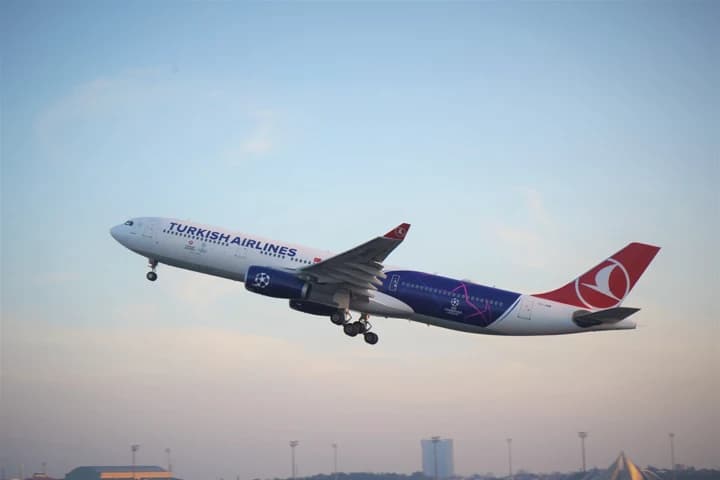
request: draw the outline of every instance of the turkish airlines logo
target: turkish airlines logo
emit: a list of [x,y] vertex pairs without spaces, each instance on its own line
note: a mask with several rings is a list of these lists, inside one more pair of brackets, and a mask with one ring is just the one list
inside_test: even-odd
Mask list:
[[575,280],[575,288],[579,299],[589,307],[601,309],[614,307],[620,304],[629,291],[630,284],[628,272],[623,265],[614,259],[609,259]]
[[404,227],[400,226],[395,231],[396,236],[402,239],[406,235],[407,231]]

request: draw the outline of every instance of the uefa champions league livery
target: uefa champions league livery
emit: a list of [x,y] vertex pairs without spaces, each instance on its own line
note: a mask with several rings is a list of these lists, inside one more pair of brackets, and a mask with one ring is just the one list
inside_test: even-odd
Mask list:
[[[385,259],[406,238],[410,225],[404,223],[385,234],[339,254],[282,242],[171,218],[143,217],[132,219],[111,229],[111,235],[125,247],[149,260],[148,281],[157,280],[156,268],[160,263],[243,282],[248,291],[271,297],[287,299],[291,308],[310,314],[327,316],[349,336],[362,335],[367,343],[376,344],[379,336],[371,330],[370,315],[401,318],[466,332],[502,335],[547,335],[636,328],[628,317],[640,309],[620,306],[660,248],[640,243],[632,243],[562,287],[545,293],[527,295],[417,271],[395,269],[383,266]],[[359,313],[358,319],[353,321],[351,311]]]

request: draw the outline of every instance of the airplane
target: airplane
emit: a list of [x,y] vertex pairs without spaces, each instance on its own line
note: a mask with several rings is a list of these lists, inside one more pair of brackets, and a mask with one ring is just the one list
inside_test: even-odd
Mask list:
[[[380,337],[371,329],[370,316],[404,319],[470,333],[501,335],[551,335],[635,328],[635,323],[628,318],[640,309],[620,306],[660,249],[652,245],[633,242],[560,288],[537,294],[523,294],[424,272],[386,267],[383,262],[404,240],[410,228],[409,223],[402,223],[388,232],[340,254],[173,218],[137,217],[111,228],[111,236],[128,249],[148,259],[150,268],[145,277],[153,283],[158,278],[156,270],[159,263],[242,282],[249,292],[288,300],[290,308],[310,314],[326,316],[350,337],[361,335],[368,344],[375,345]],[[360,313],[358,319],[353,322],[352,312]]]

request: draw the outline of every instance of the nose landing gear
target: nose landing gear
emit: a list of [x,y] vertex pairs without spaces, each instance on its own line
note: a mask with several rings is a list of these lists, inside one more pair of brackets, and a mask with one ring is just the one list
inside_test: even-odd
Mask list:
[[352,316],[347,312],[339,311],[331,314],[331,319],[332,323],[343,326],[343,330],[346,335],[353,337],[362,334],[365,342],[371,345],[374,345],[378,342],[379,338],[377,334],[370,331],[372,327],[369,321],[369,315],[362,313],[358,321],[352,322]]
[[148,280],[153,282],[157,280],[158,277],[156,272],[155,271],[158,264],[158,261],[153,259],[149,259],[149,266],[152,270],[145,275]]

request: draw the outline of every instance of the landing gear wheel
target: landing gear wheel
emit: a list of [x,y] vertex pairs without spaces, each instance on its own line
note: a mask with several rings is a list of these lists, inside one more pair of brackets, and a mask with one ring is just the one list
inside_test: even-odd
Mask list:
[[343,330],[345,334],[351,337],[353,337],[357,336],[359,332],[357,330],[355,323],[348,323],[343,326]]
[[159,262],[157,260],[149,258],[148,261],[148,266],[150,267],[151,271],[146,274],[146,278],[150,281],[154,281],[153,282],[157,280],[157,275],[155,272],[157,266]]
[[345,312],[339,311],[338,311],[331,314],[330,319],[333,324],[340,326],[340,325],[344,325],[346,322],[346,316]]
[[355,321],[357,322],[353,322],[353,324],[358,334],[362,334],[366,333],[369,329],[367,324],[366,323],[359,321]]
[[375,345],[378,341],[379,339],[378,335],[373,332],[368,332],[364,333],[364,338],[365,342],[371,345]]

